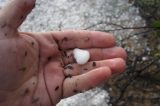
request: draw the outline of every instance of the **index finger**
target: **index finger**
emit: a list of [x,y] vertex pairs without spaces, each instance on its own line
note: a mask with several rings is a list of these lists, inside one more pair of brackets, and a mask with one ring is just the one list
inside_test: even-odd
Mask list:
[[61,49],[64,50],[76,48],[105,48],[112,47],[116,45],[116,41],[113,35],[112,34],[96,31],[79,30],[78,31],[74,30],[70,31],[64,31],[58,32],[60,31],[55,32],[51,32],[51,33],[53,37],[58,43]]

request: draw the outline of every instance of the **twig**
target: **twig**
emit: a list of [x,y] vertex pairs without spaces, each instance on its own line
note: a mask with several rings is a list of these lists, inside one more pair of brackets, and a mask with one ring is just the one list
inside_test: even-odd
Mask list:
[[152,32],[154,30],[150,30],[141,32],[137,33],[131,34],[129,36],[122,39],[121,42],[134,36],[135,35],[139,35]]
[[136,71],[141,72],[145,70],[151,66],[152,65],[160,59],[158,58],[154,60],[150,63],[142,68],[142,69]]
[[[115,102],[116,103],[120,102],[119,101],[123,96],[125,91],[131,83],[133,79],[133,75],[129,80],[127,84],[125,85],[121,91],[121,93],[119,97]],[[131,68],[132,72],[136,69],[137,64],[138,56],[136,56],[132,65],[132,70]]]
[[146,69],[152,65],[157,61],[160,59],[156,59],[154,60],[149,64],[147,65],[143,68],[137,71],[133,71],[137,68],[136,67],[138,60],[137,61],[138,57],[137,56],[134,60],[134,63],[133,61],[131,72],[135,72],[137,73],[130,77],[130,78],[127,84],[126,83],[121,91],[121,93],[119,97],[115,102],[116,105],[121,99],[124,95],[125,90],[127,89],[129,85],[131,85],[134,81],[134,80],[140,76],[140,73],[142,73],[142,71]]
[[106,24],[116,26],[122,28],[124,28],[122,25],[111,23],[103,21],[101,21],[88,27],[83,30],[85,30],[95,27],[98,25],[104,24],[108,25]]
[[125,27],[121,25],[113,23],[105,22],[106,21],[101,21],[88,27],[83,30],[85,30],[89,29],[98,25],[103,24],[105,24],[108,25],[106,24],[113,25],[121,28],[116,29],[106,30],[99,30],[97,31],[107,32],[120,30],[124,30],[135,29],[151,29],[160,30],[160,27],[144,26],[130,27]]
[[105,30],[99,30],[97,31],[108,32],[113,31],[124,30],[137,29],[147,29],[160,30],[160,27],[155,27],[157,28],[153,27],[147,27],[143,26],[145,27],[126,27],[117,29]]

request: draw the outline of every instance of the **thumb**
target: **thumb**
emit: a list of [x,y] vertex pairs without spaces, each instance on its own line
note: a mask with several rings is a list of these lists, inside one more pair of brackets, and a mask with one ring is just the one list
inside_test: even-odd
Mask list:
[[35,5],[35,1],[37,0],[12,0],[7,6],[3,8],[0,14],[0,26],[1,28],[8,27],[5,29],[11,30],[9,29],[14,29],[14,30],[18,28],[22,23],[24,21],[26,17],[31,11],[34,7]]

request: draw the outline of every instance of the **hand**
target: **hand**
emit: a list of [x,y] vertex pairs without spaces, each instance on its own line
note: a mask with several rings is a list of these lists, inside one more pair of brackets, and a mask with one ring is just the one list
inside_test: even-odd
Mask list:
[[[110,78],[112,74],[122,72],[125,68],[125,60],[127,56],[125,51],[119,47],[115,47],[115,38],[110,34],[101,32],[91,31],[72,31],[52,32],[40,33],[18,32],[17,28],[19,27],[34,6],[36,0],[13,0],[8,6],[1,10],[0,15],[0,80],[0,106],[51,106],[55,105],[62,99],[97,86],[106,80]],[[81,48],[85,49],[89,51],[91,56],[89,62],[84,65],[78,65],[73,57],[73,52],[72,54],[74,48]]]

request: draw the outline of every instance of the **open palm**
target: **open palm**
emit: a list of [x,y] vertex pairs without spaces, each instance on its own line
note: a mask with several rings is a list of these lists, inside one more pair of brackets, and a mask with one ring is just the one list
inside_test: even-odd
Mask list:
[[[0,61],[0,105],[9,106],[52,106],[59,102],[63,98],[79,93],[97,86],[109,78],[112,74],[116,73],[121,72],[125,69],[125,64],[126,54],[124,50],[119,47],[115,47],[116,43],[114,37],[110,34],[100,32],[92,31],[63,31],[40,33],[18,32],[17,29],[21,24],[27,15],[33,7],[35,2],[34,0],[13,0],[7,7],[3,9],[0,15],[0,59],[4,61]],[[73,49],[80,48],[85,49],[89,51],[91,56],[89,62],[84,65],[78,65],[75,61],[73,54]]]

